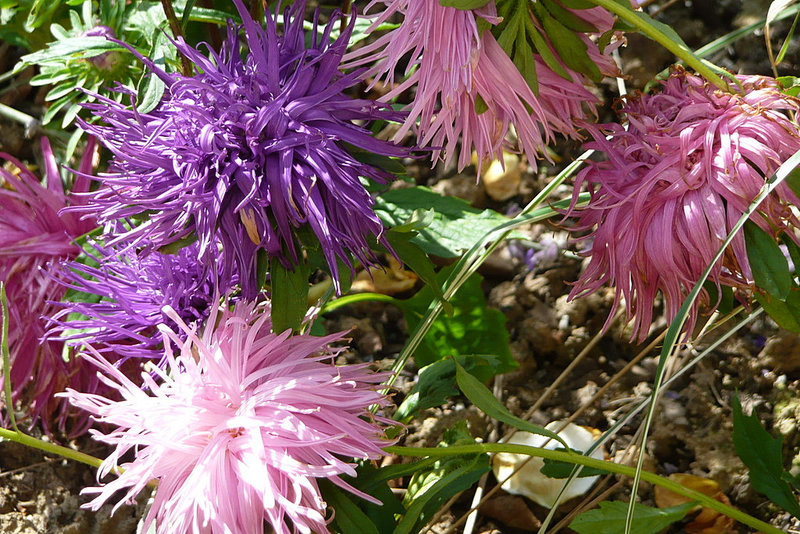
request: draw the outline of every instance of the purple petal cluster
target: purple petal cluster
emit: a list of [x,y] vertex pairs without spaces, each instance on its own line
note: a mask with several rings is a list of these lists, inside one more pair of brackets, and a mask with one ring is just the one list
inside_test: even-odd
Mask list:
[[179,40],[176,48],[195,65],[197,72],[190,77],[164,71],[145,58],[138,56],[167,86],[164,98],[155,109],[145,114],[98,95],[97,103],[87,105],[106,125],[82,123],[82,127],[98,137],[114,155],[108,171],[99,175],[102,187],[88,198],[88,208],[97,212],[101,222],[133,218],[141,222],[108,242],[131,244],[152,250],[196,234],[198,258],[208,265],[219,261],[218,242],[225,252],[220,274],[224,278],[238,271],[245,298],[252,298],[258,293],[257,256],[261,249],[290,268],[301,260],[298,235],[310,231],[316,237],[334,278],[338,280],[337,259],[350,266],[350,254],[367,265],[376,259],[370,247],[372,237],[382,235],[383,225],[373,211],[373,200],[360,181],[361,177],[383,183],[392,178],[392,174],[358,160],[356,151],[395,157],[408,156],[409,150],[389,142],[376,140],[366,126],[374,120],[400,121],[405,116],[386,105],[346,96],[345,91],[359,82],[362,72],[341,73],[339,66],[353,28],[354,19],[334,42],[330,38],[332,28],[338,28],[341,14],[335,13],[321,32],[307,35],[303,28],[304,2],[298,2],[284,12],[282,33],[278,32],[275,16],[267,15],[265,29],[254,22],[240,0],[233,0],[244,21],[247,51],[240,50],[240,28],[230,25],[221,51],[204,53]]
[[[144,529],[155,520],[157,533],[262,533],[266,521],[276,534],[303,532],[327,533],[325,505],[315,479],[324,478],[362,497],[374,501],[339,478],[340,474],[355,475],[355,467],[347,458],[375,459],[383,455],[381,447],[387,445],[381,425],[390,421],[369,415],[368,406],[385,404],[386,398],[375,390],[383,375],[369,373],[363,365],[335,366],[332,359],[342,350],[329,347],[341,334],[324,337],[270,333],[269,310],[241,302],[233,309],[213,310],[201,335],[172,314],[183,335],[164,328],[169,372],[162,371],[159,382],[145,372],[142,376],[149,394],[91,349],[85,357],[101,369],[104,382],[122,395],[120,401],[70,390],[66,394],[72,403],[92,413],[100,421],[116,428],[105,435],[93,430],[95,438],[116,447],[98,471],[100,479],[119,466],[125,470],[106,485],[84,491],[97,496],[85,506],[94,510],[123,493],[129,500],[154,479],[159,483]],[[133,460],[121,461],[132,453]]]
[[[217,280],[214,270],[196,261],[197,245],[193,244],[183,248],[173,255],[157,252],[142,254],[130,249],[117,250],[94,244],[95,254],[90,258],[97,266],[84,262],[69,262],[64,264],[57,277],[67,288],[83,293],[85,302],[59,302],[63,309],[52,319],[55,324],[49,333],[50,337],[59,335],[71,345],[90,343],[110,361],[120,365],[130,358],[154,359],[161,365],[165,363],[161,337],[157,331],[158,324],[165,324],[171,328],[178,326],[163,312],[165,306],[175,311],[183,322],[195,328],[202,324],[218,301],[220,293],[225,293],[236,280]],[[86,299],[87,294],[96,297]]]
[[[657,293],[663,294],[667,319],[673,319],[687,294],[700,277],[731,229],[780,164],[800,149],[800,131],[787,115],[800,109],[800,100],[783,95],[775,79],[758,76],[737,76],[742,85],[743,94],[732,94],[719,91],[699,77],[676,68],[658,93],[633,95],[620,106],[619,112],[628,118],[628,129],[618,124],[586,125],[594,140],[586,146],[606,153],[607,161],[592,163],[578,175],[574,194],[585,184],[592,195],[588,207],[579,210],[575,232],[592,231],[582,239],[590,241],[589,264],[571,292],[571,298],[592,292],[606,284],[616,288],[616,301],[624,298],[628,319],[633,318],[633,337],[642,341],[648,334]],[[788,186],[782,183],[750,219],[773,236],[798,221],[790,209],[800,201]],[[743,237],[740,232],[709,277],[716,284],[745,289],[751,287],[753,280]],[[696,305],[686,324],[690,332],[699,313]],[[702,305],[716,307],[705,292],[699,301]]]
[[[5,284],[9,308],[9,327],[10,375],[13,402],[21,405],[25,414],[31,418],[31,425],[40,418],[47,433],[54,422],[65,431],[70,414],[68,405],[53,396],[68,385],[79,387],[92,380],[83,363],[62,359],[62,342],[55,340],[42,340],[48,319],[58,310],[52,302],[61,298],[65,291],[47,271],[78,255],[80,250],[72,240],[95,228],[94,220],[80,218],[74,213],[62,213],[62,209],[76,200],[73,196],[65,194],[57,164],[48,140],[42,137],[41,142],[45,174],[44,183],[27,167],[11,155],[0,152],[0,157],[16,167],[16,172],[0,166],[0,280]],[[80,167],[83,172],[89,172],[94,151],[94,139],[90,140]],[[72,193],[86,191],[90,181],[79,177],[72,186]],[[78,432],[86,422],[84,417],[71,431]]]

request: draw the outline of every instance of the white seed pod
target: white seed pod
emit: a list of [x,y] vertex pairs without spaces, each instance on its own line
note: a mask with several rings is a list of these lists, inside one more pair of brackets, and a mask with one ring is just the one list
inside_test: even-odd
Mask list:
[[[547,477],[540,472],[544,462],[541,458],[518,454],[504,453],[497,453],[492,460],[494,474],[498,481],[511,477],[501,485],[502,489],[511,494],[524,496],[546,508],[552,508],[566,480]],[[592,432],[583,427],[571,423],[558,433],[571,449],[587,451],[595,439]],[[507,443],[546,448],[552,450],[563,446],[558,442],[546,437],[518,430]],[[561,502],[583,495],[593,486],[599,476],[577,478],[567,487],[562,496]],[[589,455],[596,459],[604,459],[605,453],[601,446]],[[561,422],[556,421],[548,424],[545,428],[552,431],[562,426]],[[527,459],[526,464],[512,476],[511,473]]]

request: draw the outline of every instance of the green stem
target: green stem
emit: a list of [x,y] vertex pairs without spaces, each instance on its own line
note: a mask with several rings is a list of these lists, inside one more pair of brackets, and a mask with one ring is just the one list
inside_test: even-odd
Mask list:
[[348,295],[346,295],[329,302],[321,309],[320,314],[328,313],[342,307],[360,302],[366,302],[370,301],[377,302],[383,302],[396,305],[396,306],[401,307],[402,303],[401,301],[390,296],[382,294],[365,292],[367,293],[359,293]]
[[[438,457],[490,453],[507,453],[527,455],[594,468],[631,477],[637,472],[635,468],[574,453],[521,445],[503,443],[505,444],[481,444],[445,447],[441,448],[426,448],[391,446],[384,449],[387,453],[415,457]],[[669,490],[699,503],[704,507],[714,510],[750,527],[767,534],[783,534],[782,530],[768,524],[718,500],[686,487],[678,483],[650,472],[641,471],[641,479]]]
[[25,128],[25,136],[28,138],[32,137],[35,132],[41,125],[40,121],[29,115],[7,105],[0,103],[0,116],[1,116],[22,124]]
[[[161,0],[161,4],[173,35],[174,39],[183,38],[183,35],[181,23],[177,18],[172,4],[172,0]],[[179,52],[182,69],[182,74],[189,78],[192,74],[192,67],[190,61],[186,56]]]
[[9,325],[9,315],[7,295],[4,282],[0,282],[0,303],[2,307],[2,330],[0,336],[0,351],[2,352],[3,378],[3,385],[6,409],[10,421],[15,431],[19,432],[15,416],[12,389],[10,375]]
[[22,433],[9,430],[4,428],[0,428],[0,438],[15,442],[36,449],[49,453],[54,454],[98,468],[101,464],[102,460],[93,456],[65,447],[41,440]]
[[689,49],[674,41],[667,35],[651,24],[630,8],[620,3],[616,0],[589,0],[594,4],[602,7],[615,14],[621,19],[635,27],[641,33],[660,44],[679,58],[703,77],[720,89],[727,92],[731,92],[730,86]]

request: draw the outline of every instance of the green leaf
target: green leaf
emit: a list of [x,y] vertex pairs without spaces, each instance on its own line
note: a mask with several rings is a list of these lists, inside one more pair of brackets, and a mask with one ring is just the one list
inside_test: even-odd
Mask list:
[[[568,526],[579,534],[618,534],[624,531],[628,507],[628,503],[616,501],[604,501],[599,504],[600,508],[585,512],[576,517]],[[633,521],[631,531],[637,534],[657,534],[673,523],[684,518],[689,511],[697,505],[691,502],[668,508],[654,508],[639,504],[635,504]]]
[[[456,257],[465,251],[470,249],[475,242],[498,225],[507,222],[508,218],[491,210],[479,210],[471,207],[466,201],[453,197],[446,197],[420,186],[402,189],[389,190],[376,199],[375,212],[387,226],[392,227],[405,224],[417,209],[434,209],[434,216],[428,227],[419,229],[419,234],[411,240],[420,246],[424,252],[445,258]],[[522,234],[516,233],[511,237],[522,238]]]
[[780,235],[780,240],[782,244],[786,247],[789,253],[794,269],[794,274],[800,273],[800,248],[795,241],[785,232]]
[[589,0],[560,0],[561,4],[567,8],[572,9],[589,9],[597,6]]
[[709,295],[710,304],[715,305],[719,301],[717,311],[723,314],[729,314],[734,308],[734,296],[732,288],[728,286],[720,286],[722,295],[720,299],[720,297],[718,289],[715,283],[707,280],[704,284],[704,288]]
[[[509,346],[509,334],[505,327],[506,319],[500,311],[487,307],[479,275],[473,274],[450,301],[454,311],[451,316],[441,315],[434,322],[414,354],[418,366],[422,367],[450,356],[465,355],[494,355],[498,358],[497,373],[504,373],[514,369],[517,365],[511,354]],[[412,298],[398,302],[403,312],[409,330],[413,330],[420,321],[436,296],[430,286],[425,286]],[[454,268],[450,266],[440,270],[436,279],[440,285],[446,280]]]
[[733,433],[733,439],[737,455],[748,468],[750,481],[753,489],[766,496],[773,502],[796,517],[800,519],[800,507],[791,487],[784,479],[784,475],[781,438],[773,438],[764,428],[755,414],[744,415],[738,395],[733,398],[732,407],[734,428]]
[[[398,518],[405,514],[406,510],[399,499],[392,491],[387,482],[398,477],[409,476],[417,472],[427,469],[435,463],[435,459],[428,459],[408,464],[386,466],[379,469],[373,466],[371,461],[359,461],[356,469],[357,477],[341,476],[344,481],[359,490],[381,501],[381,504],[375,504],[348,493],[342,495],[347,498],[359,509],[361,513],[353,511],[347,513],[353,517],[357,517],[362,522],[365,516],[377,530],[378,534],[391,534],[397,526]],[[337,528],[335,530],[343,534],[360,533],[360,529]],[[322,486],[323,497],[327,500],[327,490]],[[338,508],[334,506],[337,517],[339,513]],[[333,523],[336,525],[336,516]],[[326,481],[334,487],[339,488]]]
[[429,257],[421,248],[418,244],[411,242],[417,232],[399,232],[394,229],[391,229],[384,234],[389,244],[400,259],[406,266],[413,270],[434,293],[437,299],[442,300],[445,304],[446,308],[452,313],[452,306],[445,302],[441,284],[437,279],[433,264]]
[[439,0],[439,5],[446,7],[453,7],[460,10],[470,10],[477,9],[483,7],[488,4],[490,0]]
[[489,416],[515,428],[556,440],[569,450],[568,444],[554,432],[528,422],[511,414],[486,386],[462,367],[457,361],[453,360],[456,367],[456,377],[459,389],[471,402]]
[[755,295],[756,299],[759,303],[775,322],[782,328],[796,333],[800,333],[800,287],[793,285],[786,299],[782,300],[776,298],[766,293],[756,292]]
[[335,531],[345,534],[349,533],[380,534],[379,530],[369,517],[364,513],[352,499],[349,493],[348,495],[328,480],[323,478],[318,481],[319,486],[322,493],[327,504],[333,508],[335,512],[332,522]]
[[540,19],[547,34],[560,59],[569,67],[588,76],[594,82],[600,82],[604,77],[596,63],[588,56],[587,46],[575,33],[553,17],[548,15]]
[[594,33],[599,32],[597,28],[552,0],[540,0],[542,6],[557,20],[567,28],[576,32],[587,33]]
[[[138,84],[138,98],[137,111],[141,113],[149,113],[159,104],[166,89],[166,85],[161,78],[148,70],[143,73]],[[166,65],[166,57],[165,48],[169,46],[169,42],[164,32],[160,28],[155,28],[153,36],[153,45],[149,56],[154,64],[164,69]]]
[[309,277],[308,266],[304,263],[290,270],[283,266],[277,258],[271,258],[270,264],[271,310],[271,316],[273,332],[280,333],[288,329],[298,331],[308,309],[308,300]]
[[[488,455],[481,455],[453,456],[438,458],[430,470],[416,473],[411,479],[403,504],[407,510],[393,534],[416,534],[446,500],[459,492],[467,489],[480,479],[480,477],[490,469]],[[475,444],[474,440],[469,434],[465,421],[461,420],[452,428],[445,432],[441,446]]]
[[[394,418],[399,421],[404,421],[411,417],[419,411],[443,404],[448,398],[460,394],[456,384],[456,368],[452,358],[437,361],[420,369],[417,382],[394,414]],[[455,358],[465,370],[480,380],[486,381],[496,375],[499,362],[497,357],[485,355],[460,355]]]
[[[544,464],[540,469],[541,473],[548,477],[558,479],[565,479],[570,477],[575,467],[575,464],[548,459],[544,458]],[[608,471],[601,469],[584,466],[576,477],[581,478],[603,475],[610,473]],[[572,448],[572,452],[582,455],[582,452]],[[566,451],[563,447],[554,450]]]
[[774,238],[751,221],[747,221],[744,226],[744,233],[748,258],[753,274],[755,284],[771,296],[780,300],[786,299],[792,286],[792,279],[787,260]]

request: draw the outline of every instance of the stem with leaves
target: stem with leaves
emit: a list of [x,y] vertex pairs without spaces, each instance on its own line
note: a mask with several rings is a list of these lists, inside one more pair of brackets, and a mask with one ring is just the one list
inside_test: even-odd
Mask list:
[[[576,453],[514,444],[505,443],[501,444],[480,444],[431,448],[391,446],[384,449],[387,453],[415,457],[437,457],[467,455],[487,453],[507,453],[528,455],[561,462],[571,463],[631,477],[636,474],[636,468],[585,456]],[[686,487],[676,482],[649,472],[641,471],[641,478],[652,484],[659,486],[697,502],[704,507],[714,510],[748,526],[766,534],[783,534],[782,530],[777,528],[706,495]]]
[[729,84],[719,76],[699,57],[683,43],[677,36],[675,40],[658,28],[655,22],[644,13],[635,11],[616,0],[589,0],[594,4],[602,7],[615,14],[622,20],[636,28],[641,33],[658,43],[671,52],[704,78],[720,89],[726,92],[733,92]]

